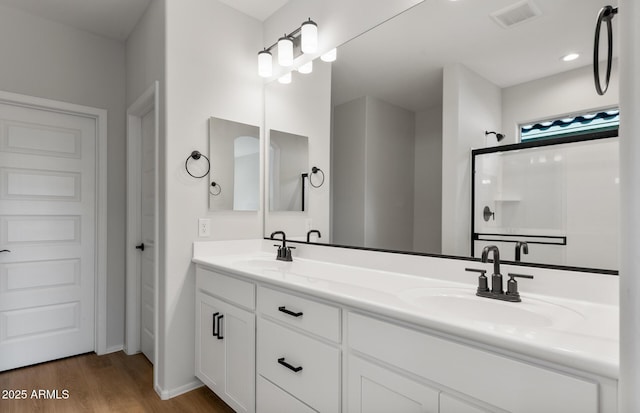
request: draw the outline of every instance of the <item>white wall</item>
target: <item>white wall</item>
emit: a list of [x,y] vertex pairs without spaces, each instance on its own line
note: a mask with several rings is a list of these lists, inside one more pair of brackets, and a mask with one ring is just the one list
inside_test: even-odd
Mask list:
[[158,363],[162,369],[158,379],[163,397],[170,397],[190,389],[198,383],[194,376],[194,296],[195,272],[191,261],[193,241],[198,240],[197,219],[205,216],[211,218],[212,240],[255,238],[262,237],[262,212],[209,212],[208,207],[208,179],[194,179],[187,174],[184,168],[185,160],[193,149],[208,153],[208,119],[213,116],[254,125],[262,125],[263,102],[262,81],[256,74],[256,52],[262,48],[261,23],[216,1],[206,0],[166,1],[166,137],[162,151],[165,161],[165,214],[161,223],[165,230],[162,286],[159,306],[161,329],[157,337],[159,344]]
[[2,60],[0,67],[0,89],[6,91],[104,109],[108,111],[107,157],[108,161],[108,185],[107,302],[107,350],[115,350],[122,347],[124,330],[124,275],[125,201],[125,52],[123,43],[50,21],[10,8],[0,7],[0,53]]
[[365,151],[366,125],[364,121],[356,122],[355,119],[364,119],[366,112],[366,96],[337,106],[333,109],[332,156],[332,176],[341,177],[332,181],[333,195],[332,208],[332,238],[330,242],[345,245],[364,245],[365,235],[364,219],[365,209],[365,181],[366,171],[364,167],[354,168],[350,165],[365,165]]
[[366,115],[364,121],[366,125],[365,150],[365,224],[365,246],[375,248],[407,250],[413,250],[414,166],[415,116],[413,112],[374,98],[366,97]]
[[364,97],[338,106],[334,109],[334,124],[333,144],[336,157],[333,161],[337,176],[341,177],[342,182],[338,182],[339,189],[335,195],[334,216],[334,227],[338,232],[334,238],[334,243],[379,248],[407,250],[413,250],[414,185],[415,113],[372,97]]
[[414,199],[413,250],[422,252],[435,253],[441,253],[442,247],[442,227],[441,223],[442,215],[442,106],[437,106],[431,109],[416,113],[415,158]]
[[471,149],[483,147],[485,142],[484,130],[495,130],[500,127],[502,110],[501,89],[459,63],[444,67],[443,86],[443,132],[442,165],[442,254],[470,256],[471,178]]

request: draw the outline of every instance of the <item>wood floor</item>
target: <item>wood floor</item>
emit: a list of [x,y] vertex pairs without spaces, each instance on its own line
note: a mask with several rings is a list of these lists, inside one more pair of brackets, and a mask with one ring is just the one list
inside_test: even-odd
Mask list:
[[[124,412],[196,412],[233,413],[231,409],[206,387],[201,388],[163,402],[153,390],[153,379],[152,366],[142,354],[127,356],[123,351],[102,356],[92,353],[0,373],[0,413],[43,412]],[[26,390],[26,400],[7,400],[6,397],[14,397],[16,391]]]

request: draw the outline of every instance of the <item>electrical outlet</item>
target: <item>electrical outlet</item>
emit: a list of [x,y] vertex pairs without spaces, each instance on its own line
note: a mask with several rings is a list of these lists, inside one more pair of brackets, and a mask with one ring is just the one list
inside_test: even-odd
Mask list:
[[211,236],[211,223],[210,219],[206,218],[200,218],[198,221],[198,233],[199,237],[207,237]]

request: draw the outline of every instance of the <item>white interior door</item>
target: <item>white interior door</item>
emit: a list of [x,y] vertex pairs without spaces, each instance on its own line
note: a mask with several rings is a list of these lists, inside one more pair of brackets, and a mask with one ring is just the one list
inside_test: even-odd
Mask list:
[[152,110],[142,117],[141,150],[141,209],[140,213],[141,221],[141,239],[145,247],[141,254],[140,277],[141,294],[140,301],[140,344],[142,353],[153,363],[154,359],[155,337],[154,321],[155,315],[155,269],[154,265],[155,243],[155,128],[155,111]]
[[0,371],[86,352],[94,351],[96,259],[96,119],[49,111],[0,103],[0,250],[11,250],[0,254]]

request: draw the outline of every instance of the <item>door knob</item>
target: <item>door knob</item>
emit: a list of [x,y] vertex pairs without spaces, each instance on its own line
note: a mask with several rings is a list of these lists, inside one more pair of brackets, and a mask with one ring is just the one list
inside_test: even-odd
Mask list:
[[143,251],[145,250],[145,246],[144,243],[140,243],[142,244],[136,246],[135,248],[140,250]]

